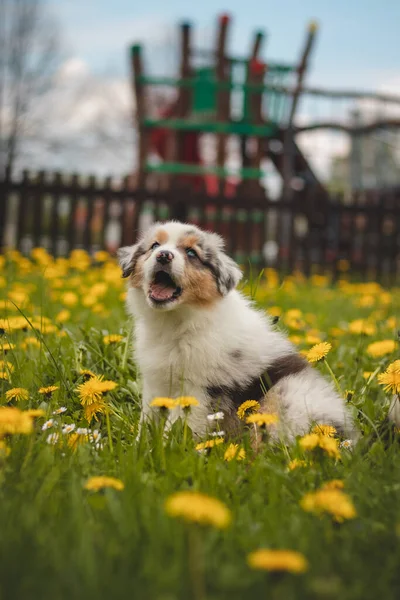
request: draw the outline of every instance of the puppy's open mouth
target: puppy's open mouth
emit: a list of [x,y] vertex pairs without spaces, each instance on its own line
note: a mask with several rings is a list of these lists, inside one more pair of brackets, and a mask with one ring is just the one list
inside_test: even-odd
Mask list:
[[158,271],[149,287],[149,296],[152,301],[159,304],[164,304],[175,300],[182,294],[182,288],[177,285],[169,274],[163,271]]

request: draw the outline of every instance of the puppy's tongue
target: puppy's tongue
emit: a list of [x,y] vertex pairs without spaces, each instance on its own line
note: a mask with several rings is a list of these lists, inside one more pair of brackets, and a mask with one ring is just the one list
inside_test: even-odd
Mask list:
[[175,291],[175,288],[162,283],[154,283],[151,287],[151,296],[155,299],[161,301],[166,300],[172,298]]

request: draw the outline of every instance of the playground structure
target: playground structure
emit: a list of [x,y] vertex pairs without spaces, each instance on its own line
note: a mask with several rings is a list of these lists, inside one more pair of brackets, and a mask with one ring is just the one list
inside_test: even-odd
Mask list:
[[[305,42],[298,64],[285,64],[262,60],[261,54],[266,35],[261,31],[255,32],[249,56],[242,58],[227,55],[227,44],[231,18],[223,14],[218,20],[215,48],[210,50],[192,48],[192,28],[188,22],[180,25],[180,61],[178,77],[150,77],[145,74],[143,52],[140,44],[131,47],[131,63],[136,105],[136,122],[138,137],[137,187],[147,189],[150,174],[158,190],[187,187],[194,192],[204,192],[210,195],[233,196],[244,193],[253,197],[264,197],[262,161],[269,157],[282,178],[284,194],[289,197],[297,191],[313,190],[320,194],[326,193],[295,142],[293,132],[294,121],[317,30],[315,22],[309,25]],[[155,86],[167,86],[174,89],[174,98],[160,114],[152,116],[147,113],[148,94]],[[202,134],[211,134],[215,137],[216,153],[215,165],[202,164],[199,147]],[[240,155],[240,167],[235,169],[227,168],[228,145],[233,136],[239,141]],[[187,218],[187,207],[181,206],[176,217]],[[158,157],[158,161],[150,160],[154,152]],[[291,85],[291,94],[285,89]]]

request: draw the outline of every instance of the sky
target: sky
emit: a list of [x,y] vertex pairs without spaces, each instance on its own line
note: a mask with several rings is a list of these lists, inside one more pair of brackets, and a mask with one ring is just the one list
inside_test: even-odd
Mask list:
[[268,37],[266,57],[288,61],[296,61],[303,43],[307,23],[316,19],[320,27],[308,80],[310,84],[334,87],[351,87],[372,89],[390,86],[390,82],[398,79],[400,74],[398,25],[400,21],[400,1],[393,0],[232,0],[222,3],[218,0],[203,0],[196,2],[177,0],[84,0],[48,0],[61,26],[69,54],[81,58],[95,73],[124,74],[127,69],[127,47],[130,43],[143,41],[146,45],[155,45],[168,53],[168,39],[176,24],[183,20],[190,21],[195,27],[200,38],[212,40],[215,29],[215,19],[218,14],[227,13],[232,16],[230,44],[233,53],[244,54],[248,51],[253,30],[261,28],[267,31]]
[[[309,23],[314,20],[320,25],[305,84],[332,89],[344,88],[400,94],[399,26],[400,20],[400,0],[224,0],[202,0],[195,2],[175,0],[44,0],[49,7],[59,25],[63,50],[63,61],[56,79],[58,85],[38,105],[44,116],[41,120],[49,134],[40,147],[36,138],[21,161],[21,167],[84,171],[88,173],[124,175],[135,167],[135,152],[132,123],[133,97],[129,74],[128,47],[134,43],[143,43],[145,62],[154,75],[172,75],[178,68],[175,52],[179,23],[186,20],[193,25],[194,47],[215,48],[217,15],[228,14],[232,17],[228,47],[230,55],[248,56],[254,31],[264,30],[267,36],[263,59],[297,64],[304,44]],[[344,134],[323,130],[298,137],[298,141],[318,176],[324,179],[329,177],[333,156],[348,154],[350,138]],[[296,121],[301,123],[323,119],[346,119],[354,107],[351,103],[302,97]],[[377,105],[363,103],[363,114],[376,119]],[[396,139],[395,144],[400,153],[400,141]],[[399,116],[400,106],[394,116]]]

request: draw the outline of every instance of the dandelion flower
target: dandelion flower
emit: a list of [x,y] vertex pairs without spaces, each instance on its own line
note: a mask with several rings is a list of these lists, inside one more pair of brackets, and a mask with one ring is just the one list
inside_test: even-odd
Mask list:
[[231,443],[227,448],[224,454],[224,460],[227,461],[237,460],[240,461],[244,459],[245,459],[246,453],[243,447],[241,447],[237,444]]
[[278,414],[261,413],[257,413],[251,415],[246,418],[246,423],[250,424],[254,423],[260,427],[266,426],[264,427],[270,426],[276,424],[279,420]]
[[39,388],[38,393],[47,396],[51,396],[51,394],[55,391],[59,389],[59,386],[51,385],[52,386],[43,387]]
[[185,408],[189,408],[192,406],[197,406],[199,405],[199,401],[194,397],[188,396],[180,396],[182,397],[178,397],[175,401],[175,405],[178,407]]
[[384,356],[388,354],[392,354],[395,350],[397,346],[396,342],[393,340],[382,340],[384,341],[379,341],[372,343],[367,346],[366,352],[371,356],[376,358]]
[[314,346],[307,352],[306,357],[308,361],[312,363],[322,361],[327,355],[333,346],[327,342],[322,342]]
[[57,315],[56,314],[55,321],[60,324],[64,323],[70,319],[71,315],[70,311],[66,309],[62,309]]
[[355,334],[362,334],[370,336],[375,335],[376,331],[376,327],[373,323],[368,323],[362,319],[358,319],[349,323],[349,332]]
[[170,516],[184,519],[185,521],[197,523],[203,525],[209,525],[221,529],[228,527],[231,521],[231,513],[224,503],[217,499],[195,491],[184,491],[175,493],[168,498],[165,503],[165,511]]
[[304,555],[298,552],[290,550],[276,550],[260,549],[250,553],[247,557],[248,564],[252,569],[259,570],[263,570],[277,572],[288,572],[294,574],[300,574],[308,570],[308,562]]
[[157,407],[163,409],[173,409],[177,407],[175,400],[172,399],[167,397],[156,397],[151,401],[150,406],[155,407]]
[[5,458],[10,455],[11,450],[3,440],[0,440],[0,459]]
[[93,372],[91,370],[85,369],[80,369],[80,375],[85,376],[83,377],[88,378],[97,377],[97,375]]
[[338,479],[334,479],[325,483],[321,488],[321,490],[328,490],[343,489],[344,487],[344,483],[343,481]]
[[41,344],[40,340],[36,339],[38,338],[33,336],[28,336],[21,342],[20,347],[25,350],[29,348],[29,347],[33,347],[40,348]]
[[42,409],[29,409],[25,411],[24,411],[29,417],[36,418],[42,417],[45,415],[45,411]]
[[0,407],[0,437],[7,434],[30,434],[33,430],[33,424],[32,417],[26,412],[14,407]]
[[0,380],[9,381],[10,381],[10,379],[9,372],[3,371],[5,370],[0,370]]
[[378,375],[378,382],[383,385],[386,392],[390,392],[394,394],[400,394],[400,360],[396,360],[388,366],[385,372]]
[[55,423],[54,419],[48,419],[42,426],[42,430],[44,431],[54,426]]
[[9,373],[13,373],[15,369],[14,365],[10,362],[8,361],[0,360],[0,370],[4,371],[8,371]]
[[292,459],[288,464],[288,470],[292,471],[298,468],[304,468],[308,466],[308,464],[305,460],[297,459]]
[[113,477],[103,476],[95,476],[90,478],[89,478],[87,482],[85,483],[84,488],[90,491],[98,491],[103,489],[110,488],[114,489],[121,492],[124,488],[124,483],[119,479]]
[[11,350],[15,349],[15,344],[7,342],[5,342],[0,345],[0,352],[6,353]]
[[12,388],[5,393],[6,400],[9,402],[13,400],[19,401],[24,400],[24,401],[29,399],[29,392],[27,389],[23,388]]
[[117,334],[111,334],[103,337],[103,341],[105,345],[117,344],[117,343],[121,342],[124,338],[124,336]]
[[216,438],[214,439],[208,440],[204,442],[198,443],[195,448],[198,451],[206,450],[223,443],[224,440],[220,438]]
[[329,437],[333,437],[338,434],[336,428],[330,425],[320,424],[318,424],[313,427],[312,432],[313,433],[317,433],[317,434]]
[[304,436],[300,439],[299,443],[302,449],[306,451],[310,451],[316,449],[314,448],[319,448],[325,451],[330,457],[338,459],[340,458],[340,453],[338,445],[338,441],[334,438],[319,434],[315,433],[311,433]]
[[349,496],[339,489],[321,489],[314,493],[306,494],[302,499],[300,504],[304,511],[320,514],[325,512],[333,516],[336,521],[342,522],[346,519],[351,519],[356,517],[356,510]]
[[[99,402],[101,400],[103,392],[107,391],[107,384],[109,383],[116,385],[114,382],[109,382],[103,381],[100,377],[94,376],[96,377],[92,377],[83,383],[77,386],[76,391],[77,391],[82,405],[87,406],[95,402]],[[112,385],[110,389],[114,389]]]
[[107,406],[103,400],[93,403],[84,407],[84,416],[86,420],[90,423],[94,419],[98,421],[97,415],[101,414],[105,414],[107,410]]
[[239,419],[243,420],[247,417],[249,413],[253,413],[258,411],[260,408],[260,404],[258,401],[254,400],[247,400],[240,405],[237,411],[237,416],[238,414]]

